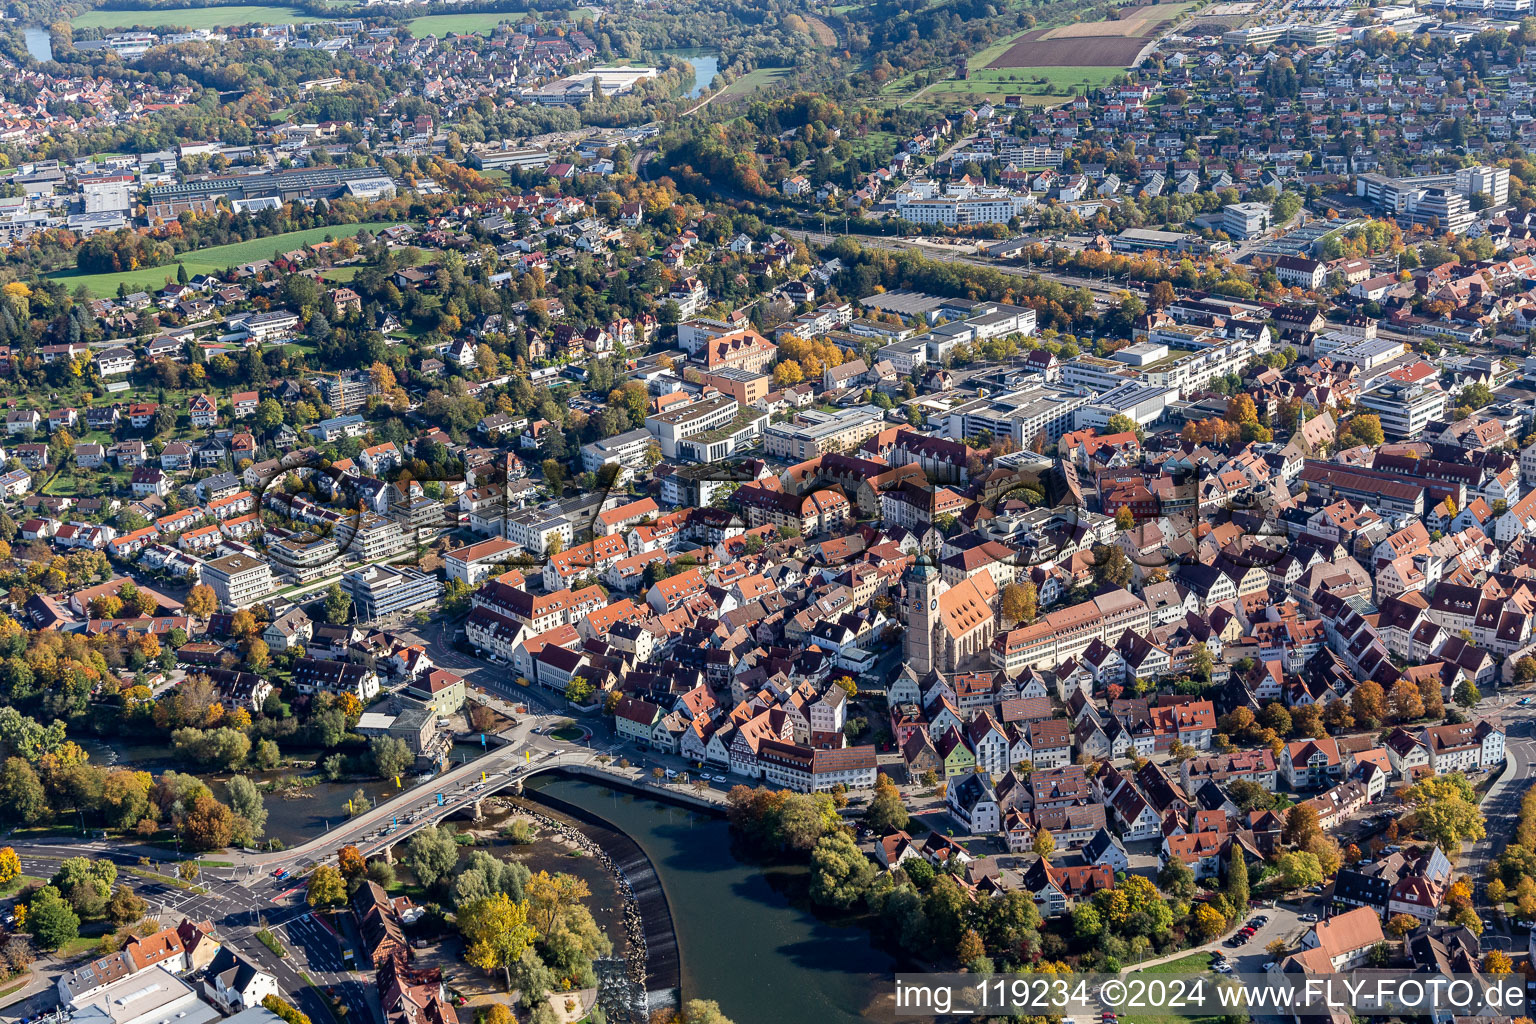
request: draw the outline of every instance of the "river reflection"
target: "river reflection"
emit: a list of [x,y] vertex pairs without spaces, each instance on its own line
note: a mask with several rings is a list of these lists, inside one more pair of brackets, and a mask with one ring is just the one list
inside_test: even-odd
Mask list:
[[680,946],[684,998],[712,998],[735,1024],[782,1024],[786,1021],[851,1024],[872,1019],[866,1007],[891,982],[893,959],[873,946],[870,932],[859,926],[839,926],[821,919],[807,907],[803,897],[808,871],[801,867],[763,867],[736,860],[725,820],[570,778],[542,775],[528,782],[530,794],[546,793],[598,815],[633,838],[655,865],[670,906]]

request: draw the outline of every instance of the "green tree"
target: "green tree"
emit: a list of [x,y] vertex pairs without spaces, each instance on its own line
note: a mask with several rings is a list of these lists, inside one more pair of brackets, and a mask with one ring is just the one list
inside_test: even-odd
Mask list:
[[19,824],[31,825],[46,820],[50,813],[50,807],[45,790],[35,770],[28,762],[19,757],[9,757],[0,768],[0,814]]
[[1283,854],[1277,863],[1287,890],[1297,890],[1320,884],[1324,876],[1317,857],[1311,853],[1299,852]]
[[1190,664],[1191,674],[1198,681],[1207,683],[1211,681],[1214,664],[1214,660],[1206,643],[1198,640],[1192,647]]
[[864,823],[878,835],[883,836],[906,829],[909,823],[909,814],[903,803],[898,789],[887,776],[882,773],[877,776],[874,794],[864,814]]
[[333,583],[327,590],[323,606],[323,613],[328,623],[337,625],[345,623],[350,616],[352,604],[352,600],[342,589],[339,583]]
[[310,877],[307,889],[306,900],[310,906],[324,909],[342,905],[346,900],[346,882],[339,870],[327,864],[316,866]]
[[1457,851],[1463,841],[1480,840],[1486,837],[1485,821],[1470,783],[1463,775],[1447,774],[1425,779],[1402,793],[1402,802],[1413,808],[1413,825],[1419,833],[1445,850]]
[[431,887],[440,879],[449,876],[457,864],[457,847],[452,826],[442,826],[423,829],[407,841],[405,852],[401,859],[424,886]]
[[275,1014],[287,1024],[311,1024],[310,1018],[298,1010],[291,1004],[276,995],[266,995],[261,1001],[261,1005]]
[[79,936],[80,918],[54,885],[46,885],[35,893],[27,907],[26,922],[27,928],[39,949],[46,951],[56,950]]
[[838,830],[821,837],[811,854],[811,898],[820,905],[846,909],[860,902],[874,881],[875,873],[871,862],[844,830]]
[[282,405],[270,397],[265,399],[259,404],[254,417],[254,426],[263,433],[270,433],[278,429],[284,423],[284,411]]
[[1135,420],[1123,413],[1118,413],[1110,416],[1106,423],[1106,435],[1125,433],[1139,434],[1139,429]]
[[1176,898],[1186,899],[1193,895],[1195,888],[1195,879],[1192,869],[1177,856],[1168,857],[1167,862],[1159,872],[1157,880],[1157,887]]
[[1117,545],[1107,545],[1102,544],[1092,547],[1094,581],[1101,587],[1126,588],[1132,579],[1133,567],[1122,549]]
[[369,743],[369,755],[376,775],[384,779],[391,779],[407,771],[415,761],[415,756],[402,738],[389,736],[376,736]]
[[231,811],[246,824],[249,838],[257,841],[263,834],[268,813],[262,795],[253,782],[247,776],[237,775],[230,778],[226,785]]
[[1228,901],[1238,914],[1244,913],[1248,905],[1249,897],[1249,879],[1243,851],[1239,843],[1232,844],[1224,882],[1224,891]]
[[1463,678],[1454,691],[1454,700],[1458,705],[1469,709],[1477,705],[1482,699],[1479,689],[1472,680]]
[[1084,942],[1091,942],[1098,938],[1103,932],[1103,923],[1102,918],[1098,911],[1090,902],[1080,902],[1072,910],[1072,926],[1075,937]]

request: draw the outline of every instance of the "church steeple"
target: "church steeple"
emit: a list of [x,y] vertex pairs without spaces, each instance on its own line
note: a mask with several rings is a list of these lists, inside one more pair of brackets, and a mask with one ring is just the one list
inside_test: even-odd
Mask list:
[[903,575],[906,592],[907,630],[904,642],[904,658],[913,673],[921,678],[935,669],[934,626],[938,618],[938,602],[941,585],[940,573],[929,556],[923,553]]

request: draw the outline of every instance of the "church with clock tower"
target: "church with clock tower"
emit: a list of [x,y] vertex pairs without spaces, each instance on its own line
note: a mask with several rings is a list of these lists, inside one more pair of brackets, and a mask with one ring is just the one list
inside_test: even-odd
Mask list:
[[921,555],[903,575],[905,613],[907,628],[904,644],[904,659],[907,671],[921,680],[931,673],[952,674],[979,658],[985,659],[997,626],[996,610],[1000,599],[1000,593],[990,573],[983,571],[952,586],[945,581],[929,555]]

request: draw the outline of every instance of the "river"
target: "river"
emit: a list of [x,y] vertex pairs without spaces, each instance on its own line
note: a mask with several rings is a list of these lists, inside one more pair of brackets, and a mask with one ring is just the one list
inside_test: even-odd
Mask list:
[[51,32],[45,28],[32,27],[24,29],[24,38],[26,47],[30,55],[39,62],[45,62],[53,60],[53,56],[51,44]]
[[[393,781],[374,780],[319,782],[283,793],[267,793],[264,800],[268,815],[264,837],[278,839],[289,848],[317,837],[349,816],[348,801],[359,788],[373,805],[397,793]],[[208,782],[219,799],[227,799],[221,784],[230,773],[202,771],[175,756],[168,743],[138,742],[114,737],[109,739],[85,738],[77,741],[89,754],[92,762],[107,767],[126,767],[158,774],[171,770],[197,775]],[[259,783],[291,776],[315,775],[313,771],[279,769],[271,772],[250,771],[242,773]],[[471,755],[471,748],[455,746],[454,761]],[[421,784],[422,802],[433,799],[430,784]],[[412,787],[416,772],[402,779],[407,788]]]
[[732,853],[728,824],[722,819],[571,778],[544,774],[526,783],[530,795],[547,794],[601,817],[634,839],[654,865],[668,900],[680,947],[683,998],[715,999],[734,1024],[781,1024],[788,1020],[824,1024],[858,1024],[872,1019],[870,1004],[890,985],[894,960],[873,946],[870,933],[860,926],[839,926],[823,920],[791,895],[803,892],[808,871],[797,867],[763,867],[738,861]]

